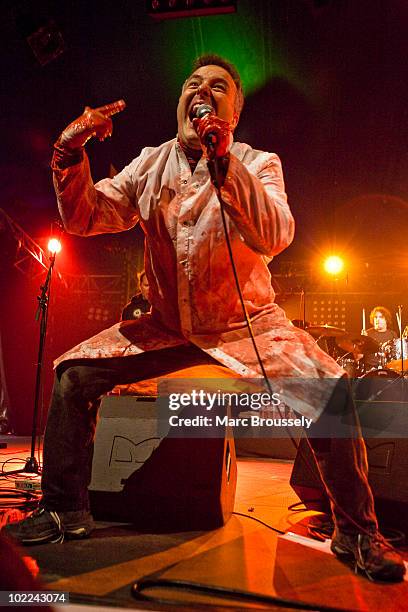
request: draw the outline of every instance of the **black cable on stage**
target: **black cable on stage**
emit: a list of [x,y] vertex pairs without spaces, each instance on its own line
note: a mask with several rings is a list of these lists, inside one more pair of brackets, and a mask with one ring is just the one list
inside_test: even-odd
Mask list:
[[234,511],[231,513],[238,516],[244,517],[257,522],[280,535],[284,535],[287,533],[284,531],[280,530],[277,528],[273,527],[267,523],[256,517],[251,515]]
[[394,528],[383,526],[382,531],[383,535],[387,541],[393,543],[394,546],[402,546],[405,542],[406,539],[403,531]]
[[[163,604],[178,605],[192,602],[184,602],[181,600],[168,600],[154,597],[144,594],[144,590],[158,588],[165,588],[197,593],[214,597],[214,596],[229,599],[236,599],[249,602],[260,603],[300,610],[310,610],[316,612],[345,612],[344,608],[337,608],[337,607],[299,601],[243,590],[182,580],[155,578],[143,578],[133,584],[131,593],[136,599]],[[351,612],[349,608],[347,612]]]
[[[231,267],[245,320],[257,360],[264,380],[267,386],[270,395],[273,395],[273,390],[268,377],[257,346],[249,316],[246,307],[239,281],[229,236],[226,221],[225,204],[222,198],[221,189],[224,179],[223,169],[217,164],[217,159],[209,160],[207,163],[212,183],[216,191],[220,205],[221,216],[227,248],[231,264]],[[357,523],[336,501],[330,490],[326,487],[326,493],[332,503],[336,505],[337,510],[359,531],[370,537],[373,535],[370,531]],[[308,459],[304,454],[290,431],[289,427],[285,426],[288,436],[297,452],[299,452],[311,474],[315,471]],[[283,418],[279,405],[278,404],[277,408],[281,418]],[[387,544],[391,549],[391,546]]]
[[[317,604],[312,604],[299,600],[291,600],[275,596],[270,596],[260,593],[215,585],[211,585],[184,580],[143,577],[132,585],[131,592],[134,597],[139,600],[153,602],[159,604],[174,605],[187,604],[192,603],[181,600],[171,600],[147,595],[143,592],[149,589],[164,588],[177,590],[228,599],[233,599],[271,605],[300,610],[312,610],[316,612],[344,612],[344,608],[340,608]],[[253,516],[243,513],[234,511],[232,514],[253,520],[281,535],[285,535],[286,533]],[[392,534],[395,540],[405,536],[400,532],[394,529]],[[322,541],[326,539],[317,533],[313,537]],[[302,502],[296,504],[292,504],[290,508],[294,509],[296,505],[300,505]],[[353,612],[349,608],[347,612]]]
[[17,474],[15,473],[10,473],[4,470],[4,466],[8,463],[15,462],[13,463],[20,464],[23,462],[21,458],[17,457],[10,457],[1,464],[0,478],[4,478],[9,480],[13,480],[30,479],[34,480],[36,476],[40,475],[42,471],[41,467],[38,473],[34,474],[29,472],[25,473],[21,472]]
[[12,489],[2,488],[0,491],[0,509],[7,508],[18,508],[24,510],[30,511],[35,509],[38,504],[38,497],[33,492],[16,489]]
[[[35,509],[38,505],[41,493],[39,490],[24,490],[17,488],[0,488],[0,510],[14,508],[29,512]],[[30,474],[16,474],[10,475],[4,470],[4,466],[8,463],[17,463],[21,466],[22,458],[15,457],[11,457],[2,463],[0,474],[0,480],[11,482],[15,482],[21,480],[36,480],[36,475]]]
[[[303,501],[297,501],[299,502],[295,502],[290,505],[289,505],[287,509],[291,512],[295,513],[298,512],[304,512],[308,511],[307,507]],[[322,500],[318,499],[320,500],[315,499],[317,500],[310,500],[313,502],[319,502]]]

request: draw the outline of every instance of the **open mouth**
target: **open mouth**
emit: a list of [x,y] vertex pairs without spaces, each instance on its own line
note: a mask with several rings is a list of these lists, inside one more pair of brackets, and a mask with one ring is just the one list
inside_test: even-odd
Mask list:
[[200,105],[200,103],[196,103],[192,105],[188,113],[188,116],[191,122],[196,116],[197,109]]

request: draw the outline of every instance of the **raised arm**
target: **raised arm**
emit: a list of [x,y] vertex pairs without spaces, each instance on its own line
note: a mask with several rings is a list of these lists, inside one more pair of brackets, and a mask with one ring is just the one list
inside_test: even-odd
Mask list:
[[52,161],[53,179],[61,217],[68,232],[84,236],[88,235],[121,231],[132,228],[137,222],[138,218],[132,198],[132,187],[129,174],[125,169],[113,179],[105,179],[94,186],[88,160],[84,147],[90,138],[96,137],[101,141],[112,134],[112,123],[111,116],[123,110],[126,106],[123,100],[119,101],[93,109],[85,107],[83,114],[68,125],[63,131],[54,146],[54,153]]

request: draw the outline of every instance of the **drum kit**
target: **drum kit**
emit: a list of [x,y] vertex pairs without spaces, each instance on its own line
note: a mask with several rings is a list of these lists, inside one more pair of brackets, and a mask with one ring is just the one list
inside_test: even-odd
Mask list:
[[[347,373],[350,378],[379,377],[389,378],[408,377],[408,337],[403,337],[390,340],[381,345],[368,335],[353,335],[343,329],[328,325],[307,326],[305,330],[316,339],[316,343],[323,343],[323,347]],[[367,365],[367,359],[369,355],[374,357],[378,365],[373,367]],[[341,350],[343,354],[339,356]]]
[[371,337],[364,334],[359,335],[350,333],[343,329],[328,325],[307,326],[305,330],[311,334],[320,347],[327,351],[346,372],[350,380],[351,391],[363,434],[367,438],[392,438],[407,435],[408,420],[408,340],[406,336],[407,328],[396,338],[380,344]]

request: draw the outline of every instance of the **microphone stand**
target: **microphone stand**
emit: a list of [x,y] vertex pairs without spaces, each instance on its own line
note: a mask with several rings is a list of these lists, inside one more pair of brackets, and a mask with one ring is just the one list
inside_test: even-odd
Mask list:
[[22,473],[35,474],[39,474],[39,465],[35,456],[35,452],[37,432],[37,420],[41,387],[43,358],[47,327],[49,297],[52,274],[55,262],[56,252],[50,255],[50,263],[44,284],[40,286],[41,291],[41,295],[37,296],[38,306],[35,316],[36,321],[40,320],[40,326],[39,343],[37,365],[34,404],[31,439],[31,449],[30,456],[26,461],[26,465],[22,468],[17,470],[4,472],[5,476]]

